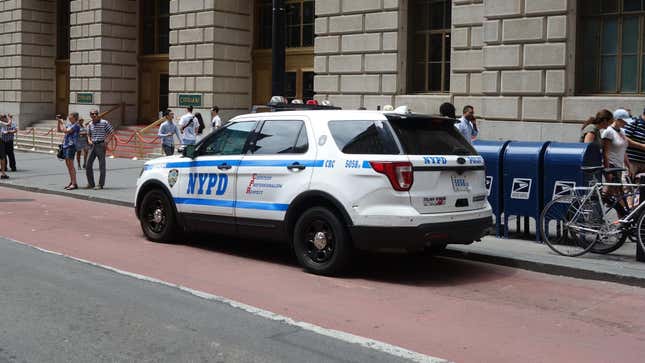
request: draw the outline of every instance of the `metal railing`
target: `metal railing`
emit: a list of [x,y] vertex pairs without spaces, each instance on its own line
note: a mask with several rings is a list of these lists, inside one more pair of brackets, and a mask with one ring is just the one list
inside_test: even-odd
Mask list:
[[[145,145],[157,145],[161,152],[161,142],[158,136],[148,140],[144,135],[150,130],[159,126],[165,120],[162,118],[138,130],[134,131],[125,138],[121,138],[116,132],[108,138],[106,148],[108,157],[114,158],[121,154],[133,159],[144,159],[149,153],[151,147]],[[15,138],[16,144],[20,143],[20,147],[31,146],[30,150],[44,149],[53,154],[58,148],[58,144],[62,142],[63,133],[57,131],[57,128],[51,128],[43,134],[37,135],[37,130],[33,127],[23,130],[18,130]],[[103,117],[121,107],[125,110],[125,105],[123,102],[121,105],[117,105],[109,110],[102,112],[98,117]],[[37,140],[37,136],[44,137],[49,136],[49,145],[43,143],[42,139]],[[22,137],[27,137],[31,134],[31,145],[27,142],[23,141]]]

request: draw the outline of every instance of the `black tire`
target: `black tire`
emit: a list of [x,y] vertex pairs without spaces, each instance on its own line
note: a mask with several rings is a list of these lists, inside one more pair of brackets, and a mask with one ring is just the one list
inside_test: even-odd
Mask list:
[[638,219],[636,224],[637,248],[639,248],[643,251],[645,252],[645,212],[644,212],[642,213],[641,213]]
[[434,255],[439,254],[445,251],[447,247],[447,243],[434,243],[425,249],[432,255]]
[[323,207],[314,207],[305,211],[295,224],[293,236],[293,244],[294,252],[301,266],[308,272],[321,275],[337,275],[346,269],[350,260],[353,250],[348,232],[345,226],[333,212]]
[[590,234],[583,235],[568,227],[568,224],[576,213],[575,210],[581,208],[580,203],[580,199],[574,196],[562,196],[548,203],[544,208],[541,214],[539,223],[542,240],[555,252],[564,256],[574,257],[582,255],[588,252],[597,241],[597,236]]
[[162,190],[151,190],[146,193],[142,200],[139,215],[140,223],[144,234],[150,241],[167,243],[172,242],[176,234],[177,221],[173,206],[167,195]]

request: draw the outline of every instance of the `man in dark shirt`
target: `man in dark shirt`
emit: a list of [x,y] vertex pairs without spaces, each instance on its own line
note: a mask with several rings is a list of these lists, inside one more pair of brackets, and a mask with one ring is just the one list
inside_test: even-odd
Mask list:
[[[628,138],[635,142],[643,144],[645,143],[645,109],[642,116],[625,126],[625,133]],[[645,172],[645,150],[633,147],[629,147],[627,150],[627,155],[630,162],[630,174],[634,175]]]

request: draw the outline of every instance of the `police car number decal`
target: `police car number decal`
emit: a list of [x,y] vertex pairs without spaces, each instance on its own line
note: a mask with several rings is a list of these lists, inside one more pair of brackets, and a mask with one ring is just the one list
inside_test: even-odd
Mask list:
[[346,160],[345,164],[345,168],[355,169],[360,168],[361,168],[361,164],[362,165],[359,160]]

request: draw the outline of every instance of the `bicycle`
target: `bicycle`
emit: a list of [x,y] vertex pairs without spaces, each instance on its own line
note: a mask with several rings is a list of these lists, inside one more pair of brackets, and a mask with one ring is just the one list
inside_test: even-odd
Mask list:
[[[576,187],[563,191],[544,207],[540,217],[541,234],[544,241],[553,251],[561,255],[573,257],[582,255],[588,252],[606,254],[614,251],[621,247],[630,235],[635,235],[637,242],[642,249],[645,245],[645,202],[629,207],[629,201],[635,199],[641,185],[629,183],[611,183],[599,181],[594,177],[589,187]],[[622,168],[605,168],[601,166],[581,168],[586,172],[596,173],[602,170],[606,173],[626,171]],[[607,187],[633,188],[628,192],[622,192],[618,195],[608,192]]]

